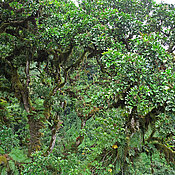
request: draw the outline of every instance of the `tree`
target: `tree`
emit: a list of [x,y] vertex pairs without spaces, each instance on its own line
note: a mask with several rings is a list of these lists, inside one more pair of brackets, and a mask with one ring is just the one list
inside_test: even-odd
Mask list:
[[[134,167],[139,157],[145,152],[151,158],[156,149],[165,155],[167,162],[174,163],[174,122],[175,84],[174,63],[175,39],[174,24],[175,18],[174,5],[161,4],[157,5],[152,1],[123,0],[107,1],[103,0],[97,1],[83,0],[77,8],[71,1],[29,1],[19,2],[13,1],[1,2],[1,50],[0,70],[1,82],[0,87],[2,94],[6,93],[7,102],[11,91],[25,111],[28,121],[30,133],[29,155],[36,150],[40,150],[42,133],[40,132],[45,126],[51,129],[51,140],[44,155],[48,155],[52,152],[56,139],[56,135],[62,124],[61,117],[70,107],[74,110],[81,124],[79,134],[69,148],[64,148],[64,152],[78,153],[80,149],[88,148],[86,158],[90,161],[87,168],[94,174],[104,173],[110,164],[109,171],[131,173],[129,169],[130,164]],[[2,122],[7,124],[11,121],[4,120],[10,117],[3,115]],[[154,174],[154,168],[151,163],[151,173]],[[3,105],[2,112],[7,109]],[[69,102],[66,108],[66,101]]]

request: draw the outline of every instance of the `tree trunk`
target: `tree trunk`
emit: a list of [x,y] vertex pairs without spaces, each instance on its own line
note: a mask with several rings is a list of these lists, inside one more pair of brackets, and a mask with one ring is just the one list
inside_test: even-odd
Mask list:
[[28,120],[30,135],[30,139],[28,151],[28,155],[32,155],[30,154],[36,151],[40,150],[41,145],[40,141],[41,135],[40,131],[39,131],[43,126],[42,122],[38,119],[37,118],[36,120],[34,115],[28,115]]

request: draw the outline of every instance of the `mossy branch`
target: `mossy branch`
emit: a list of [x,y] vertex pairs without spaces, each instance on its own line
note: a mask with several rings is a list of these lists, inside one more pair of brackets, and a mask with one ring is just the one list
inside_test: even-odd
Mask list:
[[173,162],[171,163],[175,164],[175,151],[171,150],[170,148],[163,144],[155,140],[150,142],[155,146],[158,151],[164,153],[165,157],[168,163],[169,162]]
[[135,82],[133,83],[128,87],[121,92],[119,92],[116,98],[116,102],[113,103],[108,106],[109,109],[114,108],[120,108],[118,107],[124,108],[126,106],[125,101],[126,101],[125,98],[130,90],[133,88],[136,83]]
[[155,107],[149,112],[144,116],[141,116],[140,119],[142,127],[143,128],[146,130],[147,130],[149,125],[151,124],[153,127],[154,129],[154,125],[157,119],[157,116],[160,115],[160,114],[165,112],[165,105],[160,106],[160,105],[156,107]]

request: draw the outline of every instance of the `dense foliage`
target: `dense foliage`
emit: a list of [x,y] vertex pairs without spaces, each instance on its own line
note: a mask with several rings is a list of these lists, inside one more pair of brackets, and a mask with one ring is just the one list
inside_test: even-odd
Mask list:
[[86,0],[80,1],[78,7],[70,0],[49,0],[39,1],[21,0],[17,1],[11,0],[5,0],[0,3],[0,36],[0,125],[0,170],[2,175],[7,174],[61,174],[65,175],[118,174],[132,175],[161,174],[171,175],[175,173],[175,104],[175,5],[163,4],[157,4],[151,0]]

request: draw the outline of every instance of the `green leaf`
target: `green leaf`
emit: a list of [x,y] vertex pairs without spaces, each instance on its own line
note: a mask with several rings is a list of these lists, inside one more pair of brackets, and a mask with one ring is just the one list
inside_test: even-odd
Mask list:
[[10,157],[12,157],[12,159],[18,162],[28,163],[31,162],[31,159],[27,157],[26,153],[25,155],[23,151],[17,148],[15,148],[13,149],[12,150],[9,154]]

